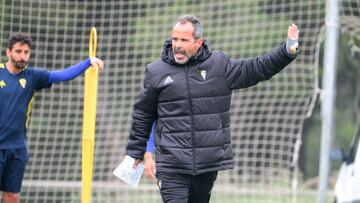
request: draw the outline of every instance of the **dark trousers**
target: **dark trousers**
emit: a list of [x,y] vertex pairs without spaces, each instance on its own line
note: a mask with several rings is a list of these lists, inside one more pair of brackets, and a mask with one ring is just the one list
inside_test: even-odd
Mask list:
[[160,189],[161,196],[164,203],[208,203],[210,199],[212,189],[217,176],[217,171],[213,172],[210,172],[193,176],[194,175],[188,175],[173,173],[157,173],[158,184]]

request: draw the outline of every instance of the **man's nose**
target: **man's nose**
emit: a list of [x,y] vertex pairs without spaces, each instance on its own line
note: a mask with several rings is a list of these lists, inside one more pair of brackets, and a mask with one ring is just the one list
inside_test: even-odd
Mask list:
[[28,54],[23,52],[20,54],[20,58],[23,60],[26,60],[28,56]]
[[179,41],[176,41],[174,45],[175,45],[176,48],[182,48],[183,46],[183,42]]

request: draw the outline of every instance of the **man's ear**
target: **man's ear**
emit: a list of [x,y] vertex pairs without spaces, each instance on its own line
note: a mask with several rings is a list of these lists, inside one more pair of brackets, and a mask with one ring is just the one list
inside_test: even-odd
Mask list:
[[10,49],[8,48],[6,48],[6,53],[7,57],[10,57],[11,53]]
[[199,49],[202,45],[204,40],[202,38],[198,38],[200,39],[197,39],[195,43],[196,43],[196,44]]

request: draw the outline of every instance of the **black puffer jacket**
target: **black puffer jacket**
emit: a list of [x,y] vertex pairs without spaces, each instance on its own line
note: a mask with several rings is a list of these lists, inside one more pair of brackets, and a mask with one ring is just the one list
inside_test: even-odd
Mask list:
[[194,175],[207,172],[234,168],[233,157],[230,134],[230,113],[229,113],[232,90],[252,86],[261,81],[269,79],[292,61],[297,56],[290,56],[287,52],[284,44],[267,55],[249,60],[232,60],[223,53],[218,51],[211,52],[205,42],[197,54],[184,65],[176,64],[171,49],[171,41],[167,40],[165,44],[163,53],[160,60],[155,61],[147,66],[143,90],[134,106],[132,126],[126,153],[134,158],[142,159],[153,122],[157,119],[158,124],[155,135],[156,155],[156,172],[170,172]]

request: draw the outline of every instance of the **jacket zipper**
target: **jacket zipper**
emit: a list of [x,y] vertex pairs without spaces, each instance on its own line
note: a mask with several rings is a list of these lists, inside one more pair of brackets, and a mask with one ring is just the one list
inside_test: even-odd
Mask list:
[[186,78],[187,91],[189,104],[190,111],[191,123],[191,134],[192,146],[193,164],[193,175],[197,174],[196,173],[196,168],[195,163],[196,165],[195,158],[195,149],[194,142],[195,144],[194,132],[194,128],[193,126],[194,122],[193,113],[193,109],[192,100],[190,96],[189,78],[188,70],[188,66],[185,66]]

